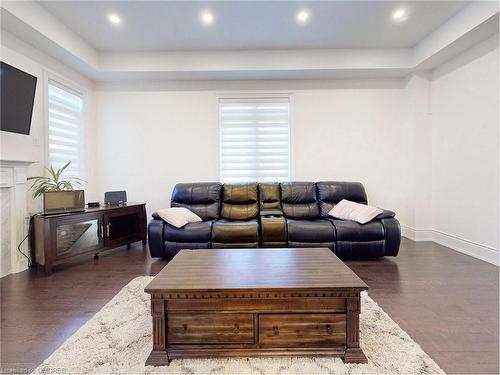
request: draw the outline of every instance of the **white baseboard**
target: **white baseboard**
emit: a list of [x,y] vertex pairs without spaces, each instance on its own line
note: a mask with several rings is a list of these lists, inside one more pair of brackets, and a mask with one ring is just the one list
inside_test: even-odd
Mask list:
[[475,242],[453,235],[432,229],[417,229],[402,225],[402,236],[417,242],[426,241],[431,241],[447,247],[462,253],[498,266],[500,265],[499,258],[499,250],[492,247]]

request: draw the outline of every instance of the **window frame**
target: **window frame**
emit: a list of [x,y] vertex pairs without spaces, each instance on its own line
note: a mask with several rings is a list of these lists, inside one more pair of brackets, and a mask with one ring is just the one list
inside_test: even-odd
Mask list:
[[[288,132],[289,166],[289,181],[293,181],[295,177],[295,148],[293,132],[294,114],[294,97],[293,93],[287,92],[253,92],[245,93],[220,93],[216,94],[218,140],[217,171],[218,180],[222,182],[222,167],[221,163],[222,159],[222,127],[220,105],[223,100],[257,100],[284,99],[288,100],[289,106]],[[250,181],[253,182],[260,182],[258,181]]]
[[44,93],[43,91],[44,113],[44,166],[49,167],[50,160],[49,137],[49,97],[48,93],[50,81],[52,81],[57,85],[74,94],[82,97],[83,103],[81,133],[80,131],[81,139],[81,150],[80,154],[81,160],[81,175],[78,177],[83,180],[80,188],[85,190],[87,184],[86,182],[89,175],[88,170],[88,156],[87,147],[88,143],[87,139],[88,107],[88,90],[80,85],[53,72],[45,70],[43,73],[43,79]]

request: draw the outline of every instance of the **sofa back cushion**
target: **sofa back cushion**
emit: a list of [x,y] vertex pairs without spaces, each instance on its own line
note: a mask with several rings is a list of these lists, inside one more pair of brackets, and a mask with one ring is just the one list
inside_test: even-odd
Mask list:
[[258,205],[258,190],[257,183],[248,183],[246,184],[224,184],[223,188],[221,217],[230,220],[250,220],[257,217],[259,212]]
[[367,196],[363,185],[359,182],[349,182],[327,181],[316,183],[317,188],[321,214],[324,217],[328,216],[328,212],[339,202],[344,199],[354,202],[363,204],[367,204]]
[[316,194],[316,187],[314,182],[287,182],[280,184],[281,192],[282,207],[285,217],[297,219],[313,219],[319,217],[319,206]]
[[261,210],[266,209],[281,209],[280,194],[280,188],[279,183],[261,183],[258,185],[259,189],[259,202]]
[[220,211],[222,183],[210,182],[208,183],[180,183],[175,186],[172,194],[171,207],[184,207],[192,211],[204,220],[218,219]]

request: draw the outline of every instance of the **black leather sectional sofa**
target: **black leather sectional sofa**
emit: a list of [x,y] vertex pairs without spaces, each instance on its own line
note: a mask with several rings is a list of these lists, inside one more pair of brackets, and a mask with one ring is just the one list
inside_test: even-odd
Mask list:
[[362,225],[355,222],[335,219],[329,216],[328,212],[342,199],[346,199],[367,205],[367,198],[363,184],[356,182],[328,182],[301,182],[233,184],[209,183],[181,183],[176,185],[173,191],[171,202],[171,207],[186,207],[202,218],[202,222],[190,223],[181,228],[171,226],[154,213],[148,227],[150,252],[152,257],[161,257],[172,258],[180,249],[255,247],[328,247],[341,258],[366,258],[398,255],[401,235],[400,226],[394,212],[386,210],[370,222]]

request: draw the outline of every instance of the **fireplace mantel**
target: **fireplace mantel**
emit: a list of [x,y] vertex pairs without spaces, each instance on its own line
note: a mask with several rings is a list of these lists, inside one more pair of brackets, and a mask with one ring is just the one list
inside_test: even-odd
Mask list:
[[20,160],[4,159],[0,159],[0,166],[5,167],[26,167],[32,164],[37,163],[39,162],[37,161]]
[[[0,159],[0,185],[1,215],[2,219],[1,226],[1,255],[2,261],[1,276],[22,271],[27,268],[27,260],[18,252],[17,247],[21,240],[26,236],[28,228],[29,220],[27,208],[27,168],[38,161],[22,160]],[[27,246],[23,243],[22,251],[27,253]]]

